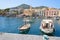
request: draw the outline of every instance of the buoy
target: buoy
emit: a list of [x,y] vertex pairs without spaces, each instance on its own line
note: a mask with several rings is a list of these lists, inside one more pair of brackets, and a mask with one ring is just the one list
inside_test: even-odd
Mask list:
[[43,40],[49,40],[49,39],[48,35],[43,35]]

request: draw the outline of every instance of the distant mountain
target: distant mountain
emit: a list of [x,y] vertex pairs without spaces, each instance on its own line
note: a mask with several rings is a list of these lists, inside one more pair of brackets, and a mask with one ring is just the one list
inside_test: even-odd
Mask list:
[[24,4],[21,5],[17,7],[20,8],[29,9],[30,7],[30,5]]
[[19,8],[28,9],[30,8],[30,5],[24,4],[19,5],[21,6],[14,7],[10,9],[15,9]]
[[11,7],[13,8],[9,8],[12,9],[17,9],[17,7]]
[[[20,9],[18,8],[29,9],[30,7],[30,5],[24,4],[23,4],[19,5],[20,6],[9,8],[12,9]],[[31,8],[37,9],[48,8],[50,7],[44,6],[39,6],[37,7],[33,7]],[[55,7],[54,9],[56,9]]]
[[33,7],[36,9],[48,8],[49,7],[44,6],[41,6],[37,7]]

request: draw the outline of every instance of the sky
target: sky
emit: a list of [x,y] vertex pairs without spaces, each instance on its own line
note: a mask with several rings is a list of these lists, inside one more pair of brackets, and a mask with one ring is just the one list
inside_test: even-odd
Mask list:
[[60,0],[0,0],[0,9],[2,9],[14,7],[18,6],[22,4],[26,4],[30,5],[34,7],[39,6],[44,6],[56,8],[60,8]]

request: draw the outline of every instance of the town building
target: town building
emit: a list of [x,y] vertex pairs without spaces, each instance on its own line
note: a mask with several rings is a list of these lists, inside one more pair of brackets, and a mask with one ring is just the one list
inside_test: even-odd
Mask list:
[[10,14],[20,14],[22,10],[22,8],[10,8],[9,13]]
[[34,9],[30,7],[30,9],[24,9],[24,13],[22,13],[26,15],[30,15],[30,16],[34,14],[40,16],[44,16],[45,12],[45,10],[44,12],[45,8],[41,9]]
[[45,17],[54,17],[58,16],[59,12],[57,9],[49,8],[45,10]]
[[25,15],[28,16],[36,15],[46,17],[53,17],[60,16],[60,10],[52,8],[41,8],[43,9],[38,8],[40,9],[32,8],[30,5],[30,9],[23,9],[23,11],[22,8],[11,8],[9,12],[9,14],[14,14],[18,12],[18,14],[20,14],[22,10],[23,14]]
[[44,12],[45,8],[41,9],[36,9],[35,12],[40,16],[44,16],[45,14],[45,10]]
[[26,16],[33,16],[31,15],[35,12],[34,11],[31,6],[30,9],[24,9],[23,14]]
[[58,16],[60,17],[60,9],[59,12]]

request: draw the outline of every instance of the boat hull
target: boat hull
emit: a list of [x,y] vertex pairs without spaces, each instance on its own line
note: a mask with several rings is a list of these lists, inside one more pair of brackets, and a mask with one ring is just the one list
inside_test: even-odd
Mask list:
[[43,34],[50,35],[54,35],[55,31],[55,29],[52,30],[54,31],[47,33],[45,32],[40,29],[40,30],[42,33]]
[[19,33],[23,34],[27,34],[29,32],[30,28],[26,29],[19,30]]
[[46,19],[42,20],[40,28],[41,31],[46,34],[50,34],[54,33],[55,29],[54,28],[54,24],[53,20],[49,19]]

